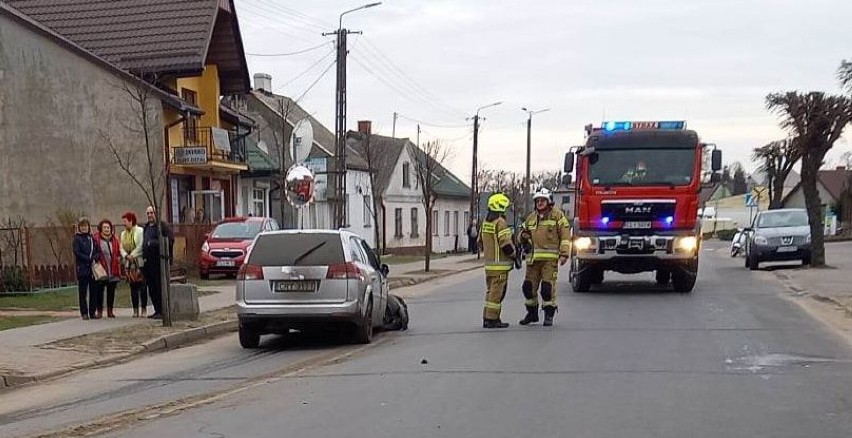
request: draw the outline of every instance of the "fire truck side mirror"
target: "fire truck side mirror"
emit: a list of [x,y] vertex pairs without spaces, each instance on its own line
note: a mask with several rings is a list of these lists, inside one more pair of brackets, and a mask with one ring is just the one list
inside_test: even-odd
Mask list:
[[717,184],[721,182],[722,179],[722,175],[718,173],[712,173],[710,178],[710,182],[713,184]]
[[711,171],[716,172],[722,170],[722,151],[717,149],[713,149],[711,157]]
[[572,152],[567,152],[565,155],[563,171],[568,174],[572,173],[574,168],[574,153]]
[[562,176],[562,181],[561,179],[562,186],[566,187],[571,185],[573,182],[573,175],[569,174],[566,174]]

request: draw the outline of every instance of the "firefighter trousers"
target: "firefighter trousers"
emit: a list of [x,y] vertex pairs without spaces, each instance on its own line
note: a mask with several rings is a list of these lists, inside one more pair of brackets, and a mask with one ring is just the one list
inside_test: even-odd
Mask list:
[[506,294],[509,271],[486,271],[486,283],[487,289],[483,317],[486,320],[499,320],[502,308],[502,302]]
[[557,308],[557,290],[558,260],[539,260],[529,263],[527,263],[525,277],[522,287],[522,291],[525,298],[525,305],[529,308],[538,308],[539,303],[538,296],[539,284],[540,286],[541,304],[543,308],[553,307]]

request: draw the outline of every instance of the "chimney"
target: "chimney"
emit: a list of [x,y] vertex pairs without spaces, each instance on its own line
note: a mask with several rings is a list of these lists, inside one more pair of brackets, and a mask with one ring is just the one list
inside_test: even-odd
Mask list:
[[268,74],[264,73],[257,73],[253,75],[254,83],[254,88],[257,90],[261,90],[266,91],[272,93],[272,76]]
[[369,134],[367,135],[371,134],[371,121],[358,121],[358,131],[362,133]]

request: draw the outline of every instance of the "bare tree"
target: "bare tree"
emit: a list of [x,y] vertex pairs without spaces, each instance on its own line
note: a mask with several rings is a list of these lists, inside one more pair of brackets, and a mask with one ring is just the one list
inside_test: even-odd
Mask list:
[[284,188],[286,184],[286,175],[293,160],[289,153],[290,149],[290,142],[293,135],[294,127],[290,127],[287,121],[290,114],[295,104],[292,100],[281,97],[276,97],[277,107],[277,114],[280,118],[278,126],[268,125],[274,140],[278,164],[273,181],[275,185],[272,189],[279,192],[280,203],[279,207],[282,221],[293,224],[292,211],[284,195]]
[[414,169],[422,195],[421,201],[426,213],[425,264],[424,269],[427,273],[430,269],[430,263],[433,244],[433,235],[432,230],[434,226],[432,213],[437,199],[436,189],[444,175],[444,170],[442,164],[449,156],[449,149],[436,140],[427,143],[420,148],[411,145],[411,155],[414,159]]
[[[162,102],[155,95],[155,88],[148,83],[157,83],[156,75],[142,75],[148,82],[139,81],[134,83],[124,82],[113,87],[123,92],[133,117],[117,119],[115,114],[109,115],[108,121],[115,121],[134,138],[130,141],[115,139],[110,130],[112,123],[107,123],[105,128],[98,129],[99,136],[119,167],[145,196],[148,202],[155,210],[155,220],[158,236],[163,236],[163,219],[162,214],[170,170],[170,153],[164,150],[163,143],[157,140],[163,136],[162,125],[158,120],[157,114]],[[158,238],[159,250],[160,277],[163,317],[163,325],[167,327],[172,325],[170,309],[170,289],[169,244],[168,239]]]
[[821,202],[817,188],[818,171],[823,164],[825,156],[842,134],[845,128],[852,120],[852,100],[844,96],[827,95],[822,92],[788,92],[769,94],[766,98],[767,108],[778,115],[781,119],[780,125],[794,136],[794,147],[799,149],[802,159],[802,187],[805,198],[811,231],[812,243],[812,266],[825,266],[824,231]]
[[68,265],[72,263],[71,257],[72,253],[69,249],[73,240],[74,228],[77,222],[78,218],[85,216],[84,212],[68,209],[59,208],[55,211],[54,215],[46,217],[46,224],[45,235],[48,241],[48,244],[57,266]]
[[[386,242],[382,241],[379,223],[379,211],[383,203],[382,187],[386,186],[392,173],[382,171],[387,167],[392,164],[386,150],[378,145],[371,141],[371,134],[359,132],[350,133],[351,138],[357,141],[359,146],[358,151],[367,163],[371,190],[371,205],[367,206],[370,210],[373,219],[376,247],[381,254],[384,254],[386,250]],[[399,141],[395,139],[392,141]]]
[[852,94],[852,60],[843,60],[838,70],[837,75],[842,87],[849,93]]
[[780,209],[783,196],[783,191],[786,180],[795,165],[801,158],[800,150],[794,146],[793,139],[786,139],[772,142],[759,148],[755,148],[753,152],[752,158],[760,164],[759,169],[766,173],[768,179],[767,184],[769,192],[769,209]]
[[533,192],[539,188],[546,188],[550,190],[554,190],[558,188],[561,182],[561,171],[539,171],[531,175],[531,192]]

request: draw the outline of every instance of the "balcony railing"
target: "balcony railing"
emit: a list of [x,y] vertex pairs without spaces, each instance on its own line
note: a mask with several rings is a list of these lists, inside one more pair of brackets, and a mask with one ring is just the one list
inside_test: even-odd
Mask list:
[[235,132],[217,128],[207,127],[197,127],[182,129],[182,140],[180,145],[173,147],[173,165],[206,165],[216,163],[246,165],[246,149],[244,137],[238,136]]

